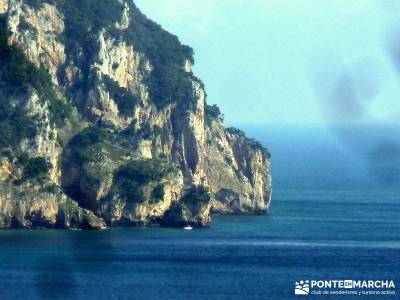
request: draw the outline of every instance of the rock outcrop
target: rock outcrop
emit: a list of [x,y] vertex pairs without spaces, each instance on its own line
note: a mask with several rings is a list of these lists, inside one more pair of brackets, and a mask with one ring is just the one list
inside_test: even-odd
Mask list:
[[210,213],[239,214],[263,214],[269,209],[271,198],[270,153],[257,142],[246,137],[239,129],[224,129],[219,107],[208,105],[203,83],[192,74],[193,52],[191,48],[180,44],[179,40],[143,15],[131,0],[87,0],[84,7],[76,0],[0,0],[0,114],[5,117],[0,122],[0,128],[6,133],[0,141],[0,227],[71,227],[94,229],[118,224],[135,225],[160,224],[164,226],[207,226],[210,222]]
[[8,10],[8,0],[0,0],[0,13],[3,14],[7,12]]
[[68,228],[91,229],[101,229],[106,227],[105,222],[91,211],[82,208],[73,200],[68,197],[55,185],[51,183],[45,186],[27,183],[17,186],[14,184],[3,184],[0,187],[0,228],[28,228],[32,227],[51,228]]

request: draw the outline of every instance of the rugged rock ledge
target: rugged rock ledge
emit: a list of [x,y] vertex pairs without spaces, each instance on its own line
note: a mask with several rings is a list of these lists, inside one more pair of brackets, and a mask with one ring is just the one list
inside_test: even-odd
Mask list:
[[203,83],[192,74],[193,51],[190,47],[181,45],[176,37],[145,17],[131,1],[119,0],[87,0],[84,7],[76,0],[0,0],[0,130],[4,133],[0,141],[0,227],[51,227],[96,229],[118,224],[137,225],[160,224],[164,226],[207,226],[210,222],[210,212],[229,214],[262,214],[268,210],[271,199],[270,154],[259,143],[246,137],[240,130],[224,128],[218,107],[207,105]]

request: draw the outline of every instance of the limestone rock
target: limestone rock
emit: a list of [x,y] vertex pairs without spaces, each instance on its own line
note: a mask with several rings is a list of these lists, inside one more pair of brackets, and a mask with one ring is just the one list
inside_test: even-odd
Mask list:
[[37,10],[34,9],[20,0],[10,0],[8,24],[11,33],[9,39],[11,44],[15,44],[22,48],[29,60],[37,66],[44,65],[50,74],[54,83],[58,83],[57,72],[61,66],[65,63],[66,57],[64,45],[60,42],[61,36],[64,30],[64,21],[62,15],[55,6],[45,3]]
[[0,14],[6,13],[8,10],[8,1],[10,0],[0,0]]
[[205,227],[209,225],[211,221],[210,215],[211,201],[211,196],[208,189],[201,186],[192,186],[185,191],[182,198],[180,202],[175,202],[165,214],[161,222],[161,226],[176,227],[182,227],[189,225],[196,227]]
[[0,228],[7,228],[11,227],[22,228],[54,228],[58,227],[67,228],[100,229],[106,226],[103,220],[92,213],[79,207],[76,202],[66,196],[63,192],[53,185],[46,186],[27,184],[17,187],[3,183],[0,187],[1,194],[0,197]]
[[110,224],[123,224],[146,225],[158,221],[163,218],[166,211],[170,208],[172,204],[178,201],[183,189],[183,178],[179,169],[167,162],[151,160],[132,161],[118,170],[113,177],[113,185],[108,193],[101,201],[101,206],[98,213]]
[[[265,148],[236,129],[225,129],[218,109],[208,105],[204,85],[193,73],[193,52],[190,47],[180,44],[179,40],[143,15],[132,1],[119,0],[100,1],[88,0],[86,7],[75,7],[80,1],[38,0],[0,0],[0,22],[7,22],[2,32],[9,32],[7,45],[21,50],[30,64],[24,67],[30,70],[35,66],[41,82],[27,76],[18,93],[7,95],[11,107],[23,110],[34,125],[31,136],[25,137],[16,144],[0,146],[0,227],[61,227],[100,228],[108,224],[124,224],[143,225],[159,223],[165,226],[209,226],[211,212],[230,214],[262,214],[268,211],[271,201],[270,155]],[[37,178],[27,178],[27,161],[37,158],[47,161],[50,169]],[[56,186],[57,193],[45,191],[40,186]],[[73,12],[75,8],[88,17],[82,18]],[[71,111],[66,118],[64,111],[68,105]],[[54,124],[54,114],[58,114],[58,125]],[[43,70],[50,76],[47,83]],[[7,87],[0,92],[7,94]]]

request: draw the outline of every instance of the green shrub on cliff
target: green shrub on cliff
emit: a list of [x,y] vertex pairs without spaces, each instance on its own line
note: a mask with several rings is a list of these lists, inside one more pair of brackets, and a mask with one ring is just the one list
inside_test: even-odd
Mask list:
[[36,134],[37,130],[35,124],[33,120],[27,116],[25,109],[16,106],[11,104],[6,96],[0,91],[0,148],[11,148],[15,147],[25,138],[33,138]]
[[119,112],[124,116],[132,116],[134,113],[135,105],[139,102],[138,98],[131,93],[131,92],[126,89],[119,86],[118,83],[108,76],[103,76],[103,82],[105,85],[106,89],[109,93],[111,98],[116,102]]
[[202,186],[193,186],[185,192],[185,194],[182,199],[182,202],[187,205],[191,206],[208,203],[211,201],[211,196],[209,188]]
[[219,107],[215,104],[211,105],[205,105],[205,119],[208,124],[211,124],[212,120],[218,119],[223,122],[224,118],[223,114],[221,112]]
[[44,158],[42,157],[38,157],[36,158],[31,158],[27,163],[24,169],[24,178],[29,179],[35,179],[42,180],[46,178],[51,168],[51,164]]
[[113,194],[117,193],[123,197],[133,202],[143,203],[146,200],[143,189],[147,185],[152,182],[158,183],[152,192],[148,200],[154,202],[156,202],[162,199],[164,195],[164,187],[161,181],[167,176],[179,172],[174,164],[159,160],[153,159],[151,160],[134,160],[123,166],[115,173],[114,178]]
[[108,134],[105,130],[98,127],[89,127],[84,129],[78,134],[72,138],[67,147],[71,150],[72,157],[76,162],[81,163],[88,161],[96,161],[97,157],[102,151],[102,144],[106,141]]
[[152,181],[160,181],[164,177],[171,173],[173,174],[177,172],[176,167],[169,163],[159,160],[155,159],[149,160],[144,159],[142,160],[136,160],[132,161],[120,168],[120,169],[116,174],[116,179],[123,178],[128,178],[140,184],[146,184]]

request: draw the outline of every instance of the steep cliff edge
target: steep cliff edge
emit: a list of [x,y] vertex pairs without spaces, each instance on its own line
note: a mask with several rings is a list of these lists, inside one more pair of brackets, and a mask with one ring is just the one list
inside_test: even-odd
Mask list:
[[193,51],[190,47],[182,45],[176,37],[145,17],[131,1],[116,0],[0,0],[0,130],[4,133],[0,139],[0,227],[62,227],[101,228],[107,225],[123,224],[144,225],[157,223],[166,226],[207,226],[210,222],[210,212],[233,214],[261,214],[268,210],[271,198],[270,155],[259,143],[246,137],[240,130],[224,128],[218,107],[207,105],[203,83],[192,74]]

